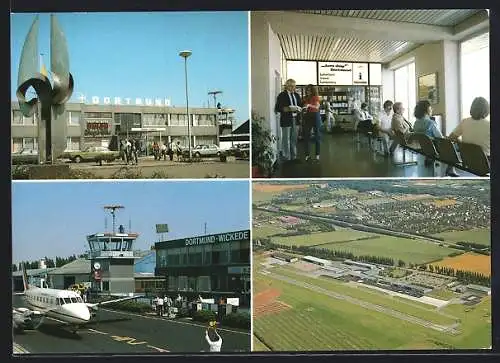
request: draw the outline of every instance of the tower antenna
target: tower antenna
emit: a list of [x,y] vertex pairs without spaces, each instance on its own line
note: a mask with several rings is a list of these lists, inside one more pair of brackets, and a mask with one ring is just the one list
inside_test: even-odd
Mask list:
[[105,210],[109,210],[112,217],[113,222],[112,223],[112,233],[114,234],[116,230],[116,217],[115,215],[117,210],[122,209],[126,208],[125,207],[120,205],[108,205],[103,207]]
[[217,107],[217,94],[222,94],[222,91],[218,90],[213,90],[215,91],[210,91],[209,90],[208,95],[213,95],[214,101],[214,107]]

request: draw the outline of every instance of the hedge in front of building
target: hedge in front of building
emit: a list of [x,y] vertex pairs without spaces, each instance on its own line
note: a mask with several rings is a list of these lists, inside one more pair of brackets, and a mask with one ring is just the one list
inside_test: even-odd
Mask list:
[[237,312],[238,313],[233,313],[222,317],[221,322],[222,325],[230,327],[246,329],[246,328],[250,329],[251,323],[250,315],[249,313],[245,313]]
[[119,310],[138,313],[142,313],[151,312],[152,310],[152,306],[148,304],[134,301],[121,301],[123,302],[111,303],[105,306],[111,309]]
[[[250,313],[233,313],[232,314],[226,315],[222,317],[220,322],[222,326],[237,328],[245,329],[250,328]],[[193,320],[200,322],[206,322],[213,321],[217,319],[217,314],[212,311],[203,310],[201,311],[196,311],[193,315]]]

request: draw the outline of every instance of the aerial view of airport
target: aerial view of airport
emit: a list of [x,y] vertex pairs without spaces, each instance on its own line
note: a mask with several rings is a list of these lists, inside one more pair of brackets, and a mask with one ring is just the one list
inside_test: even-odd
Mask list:
[[362,180],[253,182],[253,191],[253,351],[335,351],[491,349],[491,284],[490,187],[489,180]]
[[[12,320],[14,354],[102,354],[186,353],[215,352],[249,352],[251,347],[250,318],[250,238],[248,202],[249,198],[248,182],[195,183],[158,183],[14,183],[13,194]],[[215,203],[230,214],[222,220],[216,215],[206,214]],[[74,212],[60,213],[70,198],[74,204]],[[121,203],[102,203],[104,197]],[[196,209],[182,207],[192,204],[196,201]]]

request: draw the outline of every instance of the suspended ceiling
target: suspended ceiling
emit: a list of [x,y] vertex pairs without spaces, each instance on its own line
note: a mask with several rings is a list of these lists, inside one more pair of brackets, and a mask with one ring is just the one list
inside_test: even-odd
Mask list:
[[399,10],[305,10],[296,12],[304,13],[344,17],[370,19],[409,23],[441,26],[455,26],[476,13],[482,11],[482,9],[401,9]]
[[480,9],[434,9],[430,10],[307,10],[280,12],[270,12],[266,15],[270,21],[271,26],[280,40],[283,53],[285,58],[291,60],[345,61],[376,62],[386,63],[424,43],[448,39],[456,39],[457,31],[463,31],[463,23],[469,28],[468,20],[477,18],[484,23],[485,11]]

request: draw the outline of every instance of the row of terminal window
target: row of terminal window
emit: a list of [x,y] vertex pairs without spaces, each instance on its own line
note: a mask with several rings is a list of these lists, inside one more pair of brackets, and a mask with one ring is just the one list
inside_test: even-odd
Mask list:
[[60,298],[53,298],[37,296],[31,297],[33,300],[44,303],[49,304],[63,305],[67,304],[76,303],[82,303],[84,302],[82,298],[80,297]]

